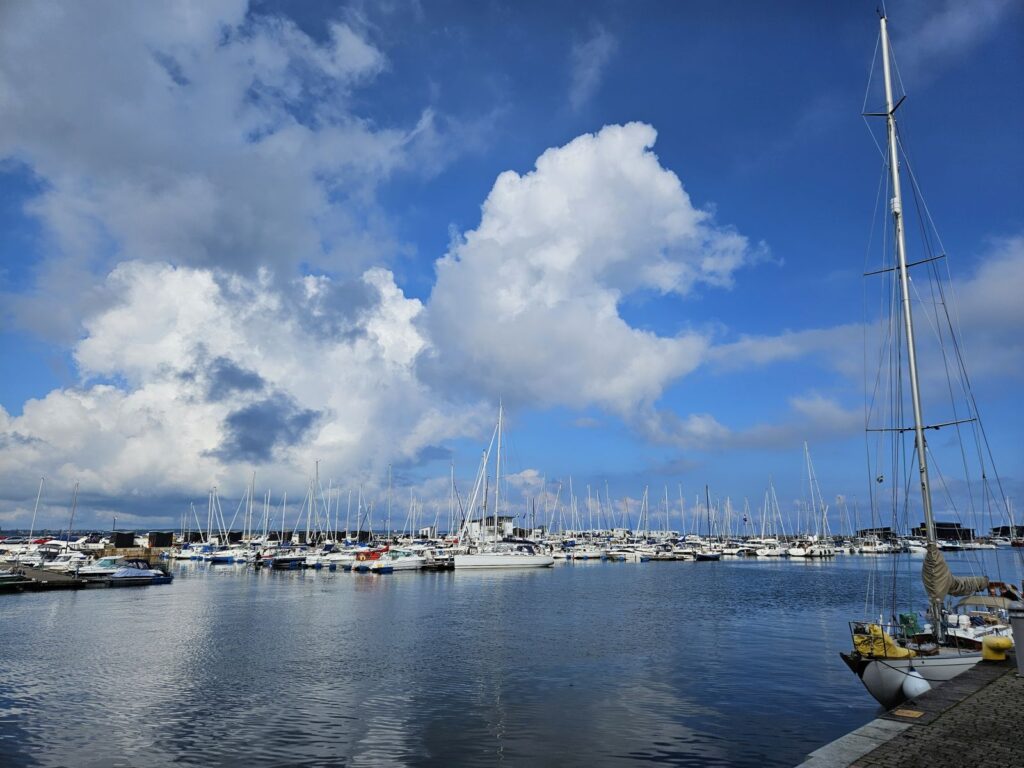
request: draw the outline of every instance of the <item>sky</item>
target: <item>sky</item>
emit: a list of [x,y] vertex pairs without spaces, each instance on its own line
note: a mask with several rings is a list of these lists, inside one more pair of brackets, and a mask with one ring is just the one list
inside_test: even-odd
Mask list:
[[[77,483],[76,527],[175,527],[193,503],[203,510],[213,486],[229,511],[254,478],[258,496],[299,504],[315,472],[326,487],[359,493],[381,510],[390,473],[397,518],[416,500],[427,519],[446,506],[452,463],[460,496],[468,496],[502,403],[507,505],[514,512],[535,497],[543,510],[597,493],[635,511],[645,488],[690,510],[705,488],[757,520],[770,481],[789,524],[809,498],[805,442],[835,530],[842,503],[866,522],[877,469],[866,456],[865,398],[871,330],[879,316],[863,274],[881,264],[885,207],[880,122],[860,115],[880,109],[877,2],[826,3],[545,2],[213,2],[133,4],[89,1],[0,5],[0,528],[28,528],[41,477],[46,477],[36,527],[65,525]],[[1024,497],[1024,425],[1018,395],[1024,375],[1024,205],[1024,10],[1009,0],[888,3],[899,82],[901,137],[946,258],[971,384],[1006,494]],[[939,518],[963,513],[955,475]],[[943,392],[925,376],[925,411]]]

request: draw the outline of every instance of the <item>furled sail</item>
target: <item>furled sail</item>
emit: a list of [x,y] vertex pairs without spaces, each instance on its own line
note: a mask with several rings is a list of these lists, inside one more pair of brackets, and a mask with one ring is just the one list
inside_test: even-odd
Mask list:
[[989,582],[988,577],[958,577],[953,575],[940,551],[936,542],[929,542],[924,563],[922,567],[922,580],[932,602],[942,602],[947,595],[959,596],[972,594],[979,591],[987,589]]

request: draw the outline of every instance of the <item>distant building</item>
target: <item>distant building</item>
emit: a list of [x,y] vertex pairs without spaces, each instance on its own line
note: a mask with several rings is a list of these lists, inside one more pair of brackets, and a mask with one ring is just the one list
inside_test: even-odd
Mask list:
[[116,548],[130,548],[135,547],[135,532],[113,532],[110,536],[111,545]]
[[174,534],[171,532],[151,531],[147,533],[148,545],[150,548],[157,547],[169,547],[173,546]]
[[893,531],[891,527],[876,527],[872,528],[861,529],[857,531],[857,536],[861,538],[867,538],[874,537],[883,541],[893,541],[898,539],[898,535]]
[[[935,531],[937,539],[941,540],[960,541],[973,541],[975,537],[973,529],[963,527],[958,523],[935,521]],[[917,537],[927,537],[925,525],[923,522],[920,526],[913,529],[912,534]]]
[[508,515],[498,515],[496,523],[494,515],[489,515],[483,518],[470,521],[468,533],[470,538],[476,540],[495,540],[495,528],[497,528],[497,539],[513,536],[515,527],[514,522],[516,517]]

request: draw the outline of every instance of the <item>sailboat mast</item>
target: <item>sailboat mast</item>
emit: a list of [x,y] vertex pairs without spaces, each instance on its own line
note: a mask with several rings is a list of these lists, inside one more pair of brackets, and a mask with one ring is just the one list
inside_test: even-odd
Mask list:
[[711,513],[710,501],[709,492],[709,487],[706,483],[705,489],[706,503],[706,511],[708,526],[708,541],[710,542],[712,534]]
[[499,409],[497,431],[497,449],[495,475],[495,498],[494,521],[494,530],[495,542],[499,541],[498,530],[498,521],[500,498],[500,472],[503,408],[501,402],[499,402]]
[[[39,477],[39,489],[36,493],[36,506],[32,508],[32,523],[29,528],[29,545],[36,539],[36,513],[39,512],[39,500],[43,494],[43,483],[46,481],[46,477]],[[1010,515],[1010,536],[1013,537],[1014,521],[1013,514]]]
[[77,481],[74,487],[73,496],[69,520],[68,535],[66,550],[70,552],[71,537],[71,533],[73,529],[73,524],[77,503],[77,499],[79,487],[79,483]]
[[889,156],[889,166],[893,191],[891,206],[895,230],[897,263],[900,279],[901,295],[908,356],[908,362],[914,418],[915,440],[918,462],[926,535],[929,542],[936,541],[926,450],[917,368],[916,349],[911,308],[902,206],[897,137],[890,56],[890,45],[886,19],[883,15],[880,19],[886,103]]
[[450,461],[450,481],[449,498],[448,517],[447,534],[450,538],[452,531],[454,518],[455,500],[454,460]]

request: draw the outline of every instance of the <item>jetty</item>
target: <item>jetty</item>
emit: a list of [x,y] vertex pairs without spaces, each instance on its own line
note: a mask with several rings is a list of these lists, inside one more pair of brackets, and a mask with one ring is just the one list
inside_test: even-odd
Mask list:
[[86,576],[68,572],[62,572],[27,566],[20,566],[0,580],[0,593],[23,592],[35,592],[55,590],[89,589],[117,587],[147,586],[157,583],[167,583],[173,577],[167,576],[166,580],[149,576],[113,578],[109,576]]
[[986,661],[916,698],[911,699],[843,737],[812,752],[799,768],[925,768],[948,763],[952,755],[964,756],[974,768],[1001,768],[1024,765],[1024,730],[1020,715],[1024,708],[1024,676],[1019,675],[1015,658],[1012,652],[1005,661]]

